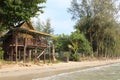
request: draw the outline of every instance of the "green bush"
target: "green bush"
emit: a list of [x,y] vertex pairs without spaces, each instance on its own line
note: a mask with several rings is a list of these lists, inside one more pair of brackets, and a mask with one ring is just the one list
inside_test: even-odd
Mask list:
[[70,56],[70,60],[75,61],[79,61],[80,59],[80,54],[71,54]]
[[3,59],[3,56],[4,52],[1,48],[0,50],[0,59]]
[[59,58],[59,59],[63,61],[67,61],[68,63],[70,54],[69,52],[62,52],[64,53],[60,53]]

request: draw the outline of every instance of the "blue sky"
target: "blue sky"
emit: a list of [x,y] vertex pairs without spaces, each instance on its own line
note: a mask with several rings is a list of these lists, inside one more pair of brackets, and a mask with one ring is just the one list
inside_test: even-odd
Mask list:
[[[48,20],[48,17],[51,21],[51,27],[54,28],[54,34],[60,34],[64,33],[65,34],[69,34],[73,31],[74,31],[73,27],[75,23],[75,21],[71,20],[72,15],[69,13],[67,11],[70,6],[72,0],[47,0],[47,1],[44,5],[47,7],[43,9],[44,11],[44,13],[37,17],[38,18],[42,21],[40,22],[45,22],[47,18]],[[32,22],[35,21],[37,20],[35,19],[37,18],[32,18]]]
[[[45,20],[49,18],[51,21],[51,27],[54,28],[54,33],[56,34],[60,34],[64,33],[65,34],[69,34],[73,31],[74,31],[73,27],[75,22],[71,20],[72,15],[69,13],[67,11],[70,6],[70,4],[71,0],[47,0],[46,5],[45,3],[46,8],[42,9],[44,10],[44,13],[39,15],[40,20],[44,22]],[[34,19],[35,21],[35,18]]]

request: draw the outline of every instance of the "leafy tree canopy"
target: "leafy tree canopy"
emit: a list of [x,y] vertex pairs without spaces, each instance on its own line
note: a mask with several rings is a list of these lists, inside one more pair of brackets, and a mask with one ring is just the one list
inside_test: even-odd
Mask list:
[[69,38],[69,36],[64,34],[60,34],[62,35],[59,35],[55,38],[52,40],[55,41],[56,49],[56,51],[60,52],[63,51],[69,51],[68,44],[70,43]]
[[40,4],[47,2],[45,1],[47,0],[1,0],[0,3],[0,22],[1,26],[0,27],[5,27],[6,29],[10,29],[15,27],[17,25],[24,21],[29,21],[31,17],[34,17],[37,13],[38,12],[42,13],[44,11],[41,9],[45,7]]
[[79,52],[90,53],[90,51],[91,47],[89,42],[84,35],[85,34],[81,34],[79,30],[76,31],[71,33],[73,34],[70,35],[70,39],[71,45],[70,43],[69,48],[72,48],[76,54],[79,50]]

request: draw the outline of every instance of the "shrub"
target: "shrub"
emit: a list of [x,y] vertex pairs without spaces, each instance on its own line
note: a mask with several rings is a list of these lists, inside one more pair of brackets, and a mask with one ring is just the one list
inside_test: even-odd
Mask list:
[[60,53],[59,58],[61,60],[68,62],[69,60],[70,53],[68,52],[62,52],[64,53]]
[[70,60],[75,61],[79,61],[80,59],[80,54],[71,54],[70,56]]
[[0,59],[3,59],[3,56],[4,52],[1,48],[0,50]]

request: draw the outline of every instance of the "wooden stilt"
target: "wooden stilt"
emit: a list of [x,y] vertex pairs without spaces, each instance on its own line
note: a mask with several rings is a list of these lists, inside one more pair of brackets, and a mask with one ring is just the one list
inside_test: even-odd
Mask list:
[[[12,56],[11,52],[9,52],[9,61],[11,61],[11,54]],[[10,49],[8,50],[10,51]]]
[[11,61],[13,61],[13,55],[14,51],[13,50],[13,45],[11,48]]
[[[14,49],[13,45],[14,41],[12,41],[11,52],[11,61],[13,61],[14,55]],[[12,39],[15,39],[15,36],[13,31],[12,30],[13,37],[12,35]]]
[[38,53],[37,48],[36,46],[35,51],[35,56],[36,54],[35,59],[38,63],[37,55],[37,51]]
[[18,50],[18,38],[16,34],[15,41],[15,51],[16,59],[15,57],[16,61],[16,64],[18,62],[17,58],[18,54],[17,56]]
[[20,47],[19,49],[19,62],[21,58],[20,51]]
[[25,37],[24,44],[24,49],[23,60],[24,64],[26,61],[26,43],[27,39]]
[[49,52],[48,50],[49,54],[49,61],[51,64],[51,48],[49,44],[49,50],[48,48]]
[[37,54],[37,48],[35,48],[35,54]]
[[31,50],[29,50],[29,61],[31,61]]
[[26,61],[26,47],[24,45],[24,49],[23,60],[24,64]]
[[46,49],[44,52],[44,65],[46,62]]

